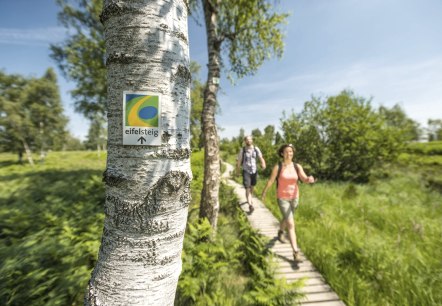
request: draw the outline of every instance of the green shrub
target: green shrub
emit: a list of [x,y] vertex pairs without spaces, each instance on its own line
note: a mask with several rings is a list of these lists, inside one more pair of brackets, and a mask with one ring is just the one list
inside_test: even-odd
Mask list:
[[405,148],[405,152],[412,154],[431,155],[442,155],[442,141],[433,141],[435,142],[419,143],[409,143]]

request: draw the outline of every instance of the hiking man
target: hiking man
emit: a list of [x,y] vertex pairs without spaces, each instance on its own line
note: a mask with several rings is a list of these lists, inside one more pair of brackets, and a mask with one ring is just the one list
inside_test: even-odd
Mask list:
[[246,196],[247,202],[249,206],[249,212],[253,214],[254,208],[252,198],[253,193],[253,189],[257,182],[257,159],[259,159],[261,164],[261,168],[264,169],[266,168],[266,164],[261,152],[258,147],[254,146],[252,136],[246,136],[244,139],[245,145],[240,151],[237,158],[236,168],[238,175],[241,167],[242,167],[243,184],[245,188],[246,192]]

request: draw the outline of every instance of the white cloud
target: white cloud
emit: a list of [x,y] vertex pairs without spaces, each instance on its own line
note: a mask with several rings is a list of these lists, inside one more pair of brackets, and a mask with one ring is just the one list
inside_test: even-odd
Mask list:
[[64,39],[66,34],[66,29],[62,27],[49,27],[45,28],[26,29],[8,28],[0,28],[0,44],[17,45],[44,46],[50,43],[55,43],[60,41]]

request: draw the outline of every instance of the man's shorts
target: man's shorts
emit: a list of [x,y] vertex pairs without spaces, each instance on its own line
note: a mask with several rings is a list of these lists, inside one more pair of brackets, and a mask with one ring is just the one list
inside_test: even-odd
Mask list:
[[250,188],[251,186],[255,186],[257,182],[257,172],[251,174],[248,172],[243,170],[243,184],[245,188]]
[[279,207],[284,220],[293,220],[294,214],[295,211],[299,204],[299,198],[289,200],[287,199],[278,199],[278,205]]

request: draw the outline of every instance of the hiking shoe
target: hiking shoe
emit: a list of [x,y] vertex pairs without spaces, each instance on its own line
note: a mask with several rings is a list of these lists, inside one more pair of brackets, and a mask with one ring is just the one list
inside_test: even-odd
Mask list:
[[278,230],[277,238],[281,243],[285,243],[286,242],[284,236],[284,232],[282,230]]
[[301,258],[299,250],[295,251],[293,251],[293,255],[294,261],[298,261],[297,262],[301,261]]
[[250,214],[252,214],[254,210],[254,206],[253,205],[249,205],[249,210]]

